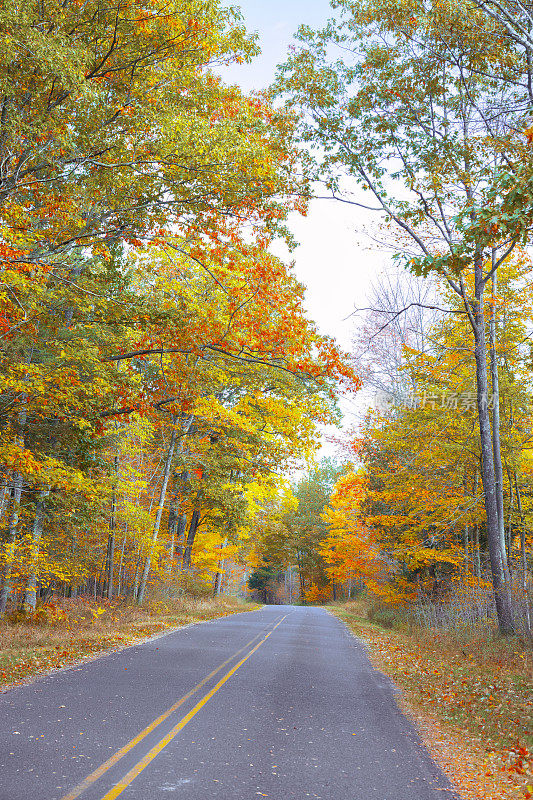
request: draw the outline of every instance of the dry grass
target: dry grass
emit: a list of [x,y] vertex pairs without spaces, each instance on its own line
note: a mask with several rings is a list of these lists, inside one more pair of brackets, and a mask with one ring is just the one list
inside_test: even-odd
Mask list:
[[122,601],[56,600],[42,607],[31,617],[13,614],[0,622],[0,687],[6,688],[43,673],[72,664],[81,659],[117,647],[127,646],[154,634],[190,623],[255,609],[259,607],[233,598],[223,596],[215,599],[185,597],[165,601],[149,602],[141,606]]
[[471,636],[418,629],[389,629],[368,620],[368,605],[362,600],[331,607],[332,611],[347,623],[351,630],[367,644],[374,664],[393,679],[403,691],[402,703],[406,711],[415,719],[430,750],[465,798],[471,799],[532,797],[524,787],[530,782],[532,765],[530,749],[533,739],[531,683],[533,655],[518,639],[501,640],[485,629]]

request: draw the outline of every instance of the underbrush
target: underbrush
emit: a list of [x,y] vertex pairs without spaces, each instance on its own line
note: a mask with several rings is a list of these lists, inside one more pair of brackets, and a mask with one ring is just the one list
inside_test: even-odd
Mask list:
[[[533,791],[527,789],[533,781],[533,747],[532,698],[533,652],[528,643],[519,637],[500,638],[492,627],[482,623],[476,629],[460,630],[425,629],[415,626],[404,611],[360,598],[355,601],[331,606],[331,610],[348,624],[352,631],[366,643],[375,666],[390,676],[401,689],[409,709],[426,730],[429,723],[429,743],[442,752],[442,740],[449,742],[439,760],[459,785],[464,796],[470,798],[500,798],[533,797]],[[435,735],[435,724],[439,729]]]
[[5,687],[22,681],[32,676],[71,664],[82,658],[116,647],[125,646],[162,631],[190,623],[255,609],[259,607],[231,597],[201,598],[183,596],[179,598],[145,602],[142,606],[124,600],[56,599],[38,608],[34,614],[11,613],[0,621],[0,687]]

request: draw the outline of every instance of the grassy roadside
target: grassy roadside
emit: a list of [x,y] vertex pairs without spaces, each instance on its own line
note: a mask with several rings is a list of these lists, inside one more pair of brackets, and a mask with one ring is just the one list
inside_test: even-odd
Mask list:
[[532,701],[532,650],[524,651],[514,641],[487,640],[486,632],[477,639],[453,638],[434,631],[388,629],[370,621],[363,600],[330,606],[330,610],[348,625],[351,631],[366,643],[373,664],[389,676],[403,690],[400,702],[404,710],[416,723],[431,753],[466,800],[513,800],[533,797],[529,787],[533,779],[532,744],[533,740]]
[[191,623],[256,609],[260,607],[229,597],[223,596],[219,598],[182,598],[159,602],[149,602],[141,606],[119,601],[58,600],[43,607],[31,618],[13,617],[0,621],[0,689],[4,689],[33,677],[74,663],[83,658],[93,656],[112,648],[127,646],[159,632]]

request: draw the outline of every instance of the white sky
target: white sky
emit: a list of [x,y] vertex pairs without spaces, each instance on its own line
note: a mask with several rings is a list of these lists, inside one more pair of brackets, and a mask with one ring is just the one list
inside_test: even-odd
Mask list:
[[[355,307],[365,307],[368,287],[373,278],[389,261],[387,254],[372,247],[364,233],[365,228],[378,220],[377,215],[331,200],[313,200],[307,218],[293,213],[290,219],[290,227],[300,246],[290,255],[277,251],[285,259],[294,260],[296,277],[307,287],[305,304],[309,315],[318,325],[321,332],[334,337],[342,348],[349,350],[354,327],[354,319],[346,319]],[[236,65],[222,73],[224,81],[239,84],[244,91],[260,90],[272,82],[277,64],[284,61],[293,36],[300,24],[320,27],[331,13],[327,0],[242,0],[239,4],[248,30],[258,32],[262,54],[249,65]],[[351,427],[365,404],[362,396],[359,401],[342,403],[346,427]],[[325,443],[321,455],[332,455],[335,449]]]

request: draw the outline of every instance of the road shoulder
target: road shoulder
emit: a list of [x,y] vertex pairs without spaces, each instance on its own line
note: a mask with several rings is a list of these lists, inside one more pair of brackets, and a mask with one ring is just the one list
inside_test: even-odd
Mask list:
[[[441,668],[437,669],[429,651],[425,653],[415,646],[408,635],[375,626],[339,606],[327,609],[345,624],[349,633],[363,643],[374,667],[389,677],[397,688],[395,699],[400,709],[413,723],[431,755],[455,788],[467,800],[514,800],[527,798],[528,794],[523,788],[526,782],[528,759],[520,756],[519,747],[506,749],[486,736],[481,725],[479,731],[475,731],[475,720],[467,727],[451,723],[446,717],[448,685],[443,685]],[[433,703],[413,687],[418,684],[417,675],[422,676],[425,690],[430,692],[433,677]]]
[[0,693],[64,669],[69,669],[127,648],[136,646],[184,628],[235,614],[258,610],[261,606],[222,597],[217,599],[195,600],[188,598],[162,603],[152,603],[140,608],[120,601],[112,602],[63,601],[50,605],[50,618],[38,623],[28,620],[2,621],[0,656]]

